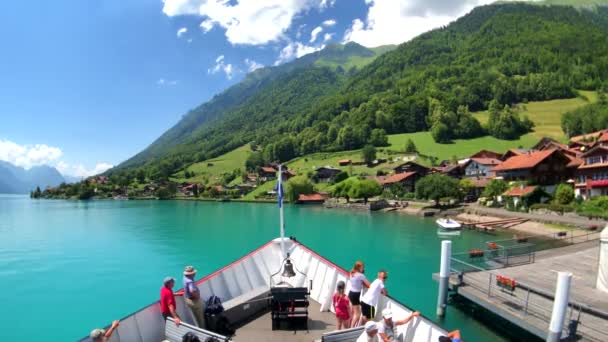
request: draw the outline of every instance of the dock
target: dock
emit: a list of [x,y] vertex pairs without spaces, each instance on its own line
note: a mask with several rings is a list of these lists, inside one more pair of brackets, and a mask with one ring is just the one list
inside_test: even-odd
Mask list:
[[[526,331],[544,340],[547,336],[551,315],[558,271],[567,271],[573,274],[570,296],[570,303],[562,336],[569,336],[568,328],[573,328],[577,321],[576,332],[577,340],[590,341],[608,341],[608,294],[600,291],[595,288],[599,255],[599,240],[593,240],[558,248],[537,252],[532,262],[524,265],[514,266],[488,271],[483,270],[471,271],[459,274],[455,273],[450,277],[449,288],[466,299],[507,320]],[[516,281],[517,285],[513,291],[498,286],[496,277],[506,277]]]

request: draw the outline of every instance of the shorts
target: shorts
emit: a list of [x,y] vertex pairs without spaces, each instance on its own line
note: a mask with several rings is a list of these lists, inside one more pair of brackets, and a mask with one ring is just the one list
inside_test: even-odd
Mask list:
[[368,319],[373,319],[375,316],[376,311],[374,306],[372,306],[364,302],[361,302],[361,307],[362,315],[366,317]]
[[360,292],[357,292],[349,291],[348,296],[351,305],[360,305]]

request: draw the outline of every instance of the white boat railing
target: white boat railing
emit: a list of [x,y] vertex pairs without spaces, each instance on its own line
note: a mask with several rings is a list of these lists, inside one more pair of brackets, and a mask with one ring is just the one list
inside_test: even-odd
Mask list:
[[[280,239],[274,239],[225,267],[202,278],[197,283],[204,297],[215,295],[220,297],[226,310],[263,295],[265,290],[269,290],[271,282],[269,275],[276,273],[281,266],[282,258]],[[331,300],[338,281],[346,281],[349,276],[348,272],[296,241],[285,239],[285,246],[295,267],[305,275],[297,273],[293,278],[282,278],[279,273],[273,283],[285,282],[294,287],[308,287],[313,280],[309,298],[319,303],[321,311],[332,310]],[[109,342],[133,342],[162,341],[165,337],[165,323],[161,316],[158,301],[124,318]],[[445,331],[430,320],[422,316],[401,327],[397,330],[405,335],[404,341],[437,341],[439,336],[444,335]],[[391,308],[396,318],[406,317],[414,311],[388,296],[382,296],[376,311],[380,312],[385,308]],[[185,305],[181,290],[176,293],[177,311],[184,322],[196,326],[192,315]],[[80,341],[91,341],[87,336]]]

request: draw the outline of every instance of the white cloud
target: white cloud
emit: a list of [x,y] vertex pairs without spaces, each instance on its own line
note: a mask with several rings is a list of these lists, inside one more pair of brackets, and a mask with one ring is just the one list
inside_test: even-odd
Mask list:
[[309,42],[312,43],[315,41],[316,41],[317,37],[323,30],[324,29],[320,26],[316,26],[311,32],[311,37]]
[[99,162],[92,168],[86,168],[83,164],[71,165],[61,161],[55,166],[61,174],[73,177],[81,178],[85,178],[102,173],[113,167],[113,165],[108,163],[103,162]]
[[6,161],[12,164],[28,169],[33,166],[49,164],[58,160],[63,154],[62,150],[56,147],[52,147],[44,144],[26,145],[20,145],[8,140],[0,140],[0,160]]
[[333,33],[326,33],[325,32],[323,41],[326,42],[330,40],[334,35]]
[[398,44],[411,39],[422,33],[448,24],[452,21],[470,11],[473,7],[489,3],[494,0],[414,0],[410,1],[396,0],[365,0],[370,5],[365,21],[358,19],[353,20],[351,26],[345,33],[344,42],[354,41],[365,46],[372,47],[388,44]]
[[309,46],[305,45],[300,42],[291,42],[282,49],[278,58],[273,65],[278,65],[303,56],[307,54],[315,52],[323,49],[326,45],[316,46]]
[[177,37],[179,38],[188,31],[187,28],[183,27],[184,28],[180,28],[177,32]]
[[336,20],[332,19],[327,20],[323,21],[322,25],[326,27],[330,27],[335,25],[336,24]]
[[206,32],[218,25],[226,30],[225,34],[229,42],[233,44],[239,44],[260,45],[279,40],[290,27],[295,16],[315,8],[320,10],[332,6],[336,2],[332,0],[266,0],[261,5],[259,0],[240,0],[236,1],[218,0],[164,0],[163,12],[168,16],[189,15],[195,15],[205,18],[200,27]]
[[46,165],[55,167],[61,174],[76,177],[87,177],[96,174],[102,173],[112,167],[110,163],[101,162],[97,163],[94,168],[88,169],[83,164],[71,165],[61,160],[63,153],[61,149],[57,147],[52,147],[45,144],[21,145],[8,140],[0,140],[0,160],[6,161],[14,165],[28,169],[35,166]]
[[176,80],[169,80],[162,78],[160,78],[156,83],[158,87],[167,86],[173,86],[177,85],[178,81]]
[[248,71],[249,72],[251,72],[263,67],[264,67],[264,65],[256,62],[257,61],[251,60],[247,58],[247,59],[244,60],[245,65],[246,64]]
[[232,64],[226,64],[224,60],[224,55],[221,55],[216,58],[214,67],[208,69],[208,74],[215,74],[219,72],[224,72],[227,78],[230,79],[232,78],[234,70]]

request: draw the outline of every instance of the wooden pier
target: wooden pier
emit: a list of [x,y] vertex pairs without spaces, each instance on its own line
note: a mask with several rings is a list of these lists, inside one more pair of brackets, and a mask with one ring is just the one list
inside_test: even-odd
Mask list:
[[491,221],[482,222],[472,221],[459,221],[464,227],[480,231],[492,232],[497,228],[509,228],[513,226],[518,225],[527,221],[529,219],[521,218],[512,218],[508,219],[504,219]]
[[[599,241],[595,240],[560,248],[537,252],[535,262],[527,265],[509,267],[491,271],[477,271],[464,273],[460,278],[455,273],[450,280],[450,288],[459,295],[471,301],[542,339],[546,339],[553,305],[553,299],[558,271],[567,271],[573,274],[570,296],[570,307],[567,314],[562,337],[568,336],[568,326],[573,321],[579,321],[576,332],[578,339],[585,341],[608,341],[608,294],[595,289],[599,254]],[[498,286],[496,276],[506,277],[517,281],[517,286],[513,292]]]

